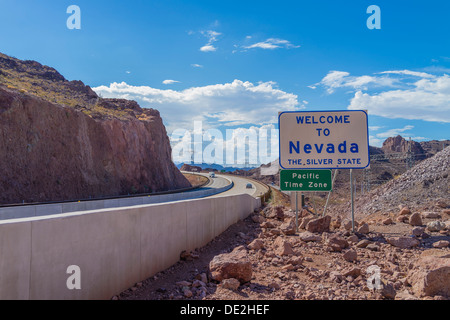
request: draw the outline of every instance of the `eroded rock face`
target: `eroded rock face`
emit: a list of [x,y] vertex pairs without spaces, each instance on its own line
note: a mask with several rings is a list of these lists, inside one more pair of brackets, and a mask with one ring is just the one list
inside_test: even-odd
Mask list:
[[400,152],[408,152],[408,151],[411,145],[411,151],[414,153],[421,154],[425,152],[420,144],[420,143],[413,141],[409,142],[399,135],[395,137],[390,137],[386,139],[383,143],[382,149],[385,153]]
[[189,187],[189,183],[171,161],[171,149],[168,137],[158,111],[151,109],[141,109],[140,119],[131,117],[125,121],[111,117],[95,119],[86,114],[75,109],[51,103],[38,97],[0,86],[0,173],[0,203],[14,203],[71,200],[157,191],[161,191]]

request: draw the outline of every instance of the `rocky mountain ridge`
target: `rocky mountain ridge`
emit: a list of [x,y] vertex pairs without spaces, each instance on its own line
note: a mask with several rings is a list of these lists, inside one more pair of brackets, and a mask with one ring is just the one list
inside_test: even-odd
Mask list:
[[172,162],[170,142],[158,110],[141,108],[136,102],[120,99],[102,99],[80,81],[68,81],[55,70],[32,61],[23,61],[0,54],[0,155],[0,204],[71,200],[149,192],[163,191],[190,187],[189,183]]

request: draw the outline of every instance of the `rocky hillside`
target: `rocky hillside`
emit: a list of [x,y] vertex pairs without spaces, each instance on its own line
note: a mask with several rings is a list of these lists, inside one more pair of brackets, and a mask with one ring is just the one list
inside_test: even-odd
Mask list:
[[379,211],[387,211],[398,206],[408,205],[410,208],[425,209],[438,201],[442,199],[448,202],[450,199],[450,147],[446,147],[443,151],[439,152],[434,156],[421,162],[397,178],[374,190],[365,197],[359,201],[358,205],[361,207],[361,212],[367,214]]
[[171,161],[171,148],[167,134],[158,110],[140,108],[136,102],[118,99],[102,99],[80,81],[68,81],[55,70],[33,61],[23,61],[0,54],[0,155],[0,204],[68,200],[146,192],[162,191],[190,187],[189,183]]
[[[364,173],[363,170],[354,170],[354,176],[356,180],[358,191],[363,184],[365,189],[369,187],[372,189],[391,180],[407,171],[408,167],[406,159],[397,159],[393,158],[381,159],[371,160],[370,169]],[[273,183],[279,185],[278,159],[269,164],[260,166],[259,168],[248,170],[237,170],[233,173],[238,175],[247,176],[261,181],[267,184]],[[414,154],[414,160],[416,164],[423,160],[431,157],[441,150],[446,146],[450,145],[450,140],[438,141],[434,140],[432,141],[425,141],[421,142],[411,141],[411,149]],[[383,143],[382,148],[370,146],[369,151],[371,156],[377,156],[388,155],[394,153],[406,153],[409,149],[409,141],[400,136],[387,138]],[[349,187],[349,170],[339,170],[333,190],[339,193],[347,194]]]
[[423,149],[427,154],[432,156],[446,148],[448,146],[450,146],[450,140],[444,140],[440,141],[436,140],[432,140],[430,141],[426,141],[420,142],[421,146]]

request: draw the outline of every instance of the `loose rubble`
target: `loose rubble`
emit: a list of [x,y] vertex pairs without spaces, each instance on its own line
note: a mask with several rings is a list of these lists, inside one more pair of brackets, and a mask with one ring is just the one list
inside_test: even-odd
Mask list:
[[[411,212],[409,208],[400,208],[398,214],[407,218],[406,223],[391,220],[386,223],[386,217],[367,219],[355,221],[356,233],[352,232],[352,221],[328,215],[324,217],[314,215],[308,212],[301,212],[297,232],[294,213],[289,208],[268,206],[228,229],[204,248],[182,255],[185,259],[169,269],[167,275],[163,273],[145,281],[142,287],[124,292],[114,299],[192,299],[215,300],[243,299],[354,300],[377,300],[450,299],[450,254],[448,225],[439,220],[443,224],[429,224],[430,216],[437,219],[437,215],[426,215],[419,212],[422,223],[410,223],[416,211]],[[171,269],[178,275],[177,268],[191,270],[183,273],[185,278],[178,281],[172,280]],[[160,276],[165,279],[163,288],[155,288]],[[213,253],[210,248],[221,246],[223,252]],[[401,226],[402,233],[395,235],[394,231],[398,232]],[[441,227],[429,229],[430,225]],[[390,228],[388,233],[385,228]]]

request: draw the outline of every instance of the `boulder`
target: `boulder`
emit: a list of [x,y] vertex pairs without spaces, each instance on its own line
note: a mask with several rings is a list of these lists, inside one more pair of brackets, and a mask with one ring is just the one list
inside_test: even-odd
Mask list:
[[234,291],[238,289],[240,285],[240,281],[238,279],[232,278],[228,278],[230,279],[226,279],[222,280],[220,286],[225,289],[228,289]]
[[405,249],[418,246],[420,243],[417,239],[410,237],[389,237],[391,238],[387,238],[386,241],[393,246]]
[[441,215],[439,213],[435,212],[423,212],[422,214],[424,218],[429,219],[437,219],[441,218]]
[[267,218],[269,218],[283,220],[285,216],[284,211],[284,207],[282,206],[277,206],[273,207],[265,213]]
[[296,233],[296,228],[295,219],[290,219],[288,220],[282,224],[281,223],[280,230],[286,235],[291,235]]
[[306,230],[310,232],[328,232],[330,228],[331,217],[327,215],[326,216],[319,218],[310,220],[307,224],[306,226]]
[[427,229],[432,232],[438,232],[445,229],[446,228],[446,224],[440,221],[436,220],[437,221],[432,221],[427,224]]
[[[336,234],[333,234],[327,238],[325,242],[328,245],[332,247],[336,246],[340,248],[341,250],[348,247],[349,245],[347,241],[342,237]],[[340,251],[339,249],[338,251]]]
[[354,278],[357,278],[360,274],[361,276],[361,269],[357,267],[354,267],[347,269],[342,272],[342,276],[346,277],[350,276]]
[[410,215],[409,220],[409,224],[413,226],[421,226],[423,224],[421,214],[417,212]]
[[362,224],[362,225],[358,227],[357,232],[357,233],[364,234],[368,234],[369,232],[369,225],[366,223]]
[[408,216],[404,215],[399,215],[396,220],[399,222],[404,223],[409,221],[409,220]]
[[266,220],[265,219],[262,215],[258,214],[255,214],[251,216],[252,221],[256,223],[262,223]]
[[343,255],[343,258],[347,261],[352,262],[357,260],[357,254],[356,250],[352,249],[348,249]]
[[361,248],[366,248],[369,244],[373,243],[372,242],[366,239],[364,239],[360,241],[356,244],[356,247]]
[[321,236],[312,233],[308,231],[304,231],[306,232],[299,233],[299,239],[306,242],[318,242],[322,240]]
[[381,294],[384,298],[390,299],[394,299],[396,296],[396,291],[393,286],[392,283],[383,283],[382,286],[383,287],[379,290]]
[[313,220],[313,217],[312,216],[309,216],[302,218],[300,222],[299,220],[299,228],[302,229],[306,229],[306,227],[309,221]]
[[393,222],[392,218],[389,217],[385,219],[381,222],[385,225],[389,225],[393,224]]
[[248,246],[248,248],[252,250],[259,250],[264,248],[264,242],[260,239],[254,239]]
[[408,207],[404,207],[400,210],[399,215],[407,215],[411,214],[411,212],[409,208]]
[[[345,221],[344,219],[343,225],[344,229],[349,231],[352,230],[352,221],[347,219]],[[358,222],[356,221],[354,223],[356,229],[358,226]]]
[[416,237],[420,237],[424,234],[425,230],[425,228],[423,227],[416,227],[412,229],[411,234]]
[[288,255],[293,255],[295,254],[290,243],[286,240],[281,237],[277,237],[274,242],[275,252],[276,254],[281,256]]
[[261,224],[261,228],[270,229],[275,227],[275,226],[272,222],[268,221],[266,221]]
[[433,243],[433,247],[436,248],[443,248],[448,247],[450,246],[450,242],[446,240],[440,240],[438,241]]
[[414,294],[420,297],[440,295],[449,298],[450,296],[450,255],[437,256],[436,255],[420,257],[414,264],[413,268],[408,272],[407,279],[408,283],[409,283]]
[[252,276],[252,265],[249,259],[248,260],[247,252],[243,246],[241,246],[234,249],[231,253],[227,253],[218,255],[213,258],[209,265],[209,269],[211,274],[211,279],[218,281],[233,278],[238,279],[240,283],[244,283],[250,281]]

